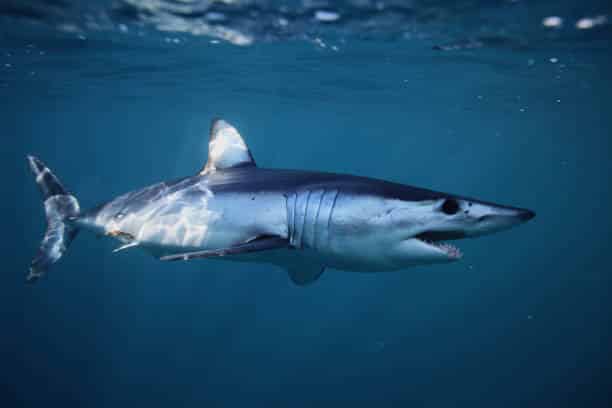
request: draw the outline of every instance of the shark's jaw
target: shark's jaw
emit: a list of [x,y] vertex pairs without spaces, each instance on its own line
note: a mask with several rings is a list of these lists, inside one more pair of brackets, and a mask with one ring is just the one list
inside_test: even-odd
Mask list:
[[462,252],[455,246],[439,240],[433,240],[416,235],[403,238],[397,245],[392,245],[393,251],[394,266],[400,267],[422,265],[454,262],[460,260],[463,256]]
[[443,241],[465,238],[465,234],[460,231],[426,231],[416,235],[414,238],[429,246],[442,252],[451,260],[460,260],[463,256],[463,254],[459,248],[451,244],[445,242]]
[[451,244],[441,241],[430,240],[418,236],[414,238],[434,250],[436,250],[444,254],[448,259],[450,261],[460,260],[463,256],[463,254],[459,248]]

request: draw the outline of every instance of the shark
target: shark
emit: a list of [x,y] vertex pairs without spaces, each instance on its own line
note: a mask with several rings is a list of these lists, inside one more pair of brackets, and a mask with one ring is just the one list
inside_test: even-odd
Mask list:
[[477,237],[508,229],[534,218],[534,211],[397,183],[353,175],[311,171],[272,169],[257,166],[249,148],[236,128],[222,119],[213,119],[210,130],[207,161],[197,174],[176,180],[160,182],[122,195],[88,210],[82,210],[75,195],[67,191],[55,174],[38,158],[28,155],[27,160],[42,195],[47,225],[40,247],[27,272],[26,282],[35,282],[62,257],[80,231],[89,231],[118,241],[116,252],[143,249],[161,261],[193,262],[203,259],[266,263],[283,268],[293,283],[303,286],[316,282],[326,268],[359,272],[372,272],[402,270],[414,266],[454,262],[462,259],[463,253],[449,241]]

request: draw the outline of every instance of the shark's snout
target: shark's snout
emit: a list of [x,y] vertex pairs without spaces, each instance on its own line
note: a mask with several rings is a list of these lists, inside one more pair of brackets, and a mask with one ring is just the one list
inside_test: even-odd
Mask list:
[[535,217],[535,212],[527,209],[513,209],[509,211],[508,209],[504,209],[500,211],[493,210],[490,214],[483,215],[477,218],[477,222],[482,223],[491,222],[492,224],[499,223],[502,225],[506,225],[507,224],[511,226],[517,224],[523,223],[528,221]]
[[521,220],[522,222],[526,222],[534,218],[536,214],[535,212],[527,209],[522,209],[517,216],[517,218]]
[[[508,229],[533,219],[536,215],[534,211],[528,209],[502,206],[498,205],[481,203],[473,203],[471,214],[466,212],[466,225],[464,229],[466,236],[471,237],[479,236],[493,233]],[[471,217],[472,222],[469,222]]]

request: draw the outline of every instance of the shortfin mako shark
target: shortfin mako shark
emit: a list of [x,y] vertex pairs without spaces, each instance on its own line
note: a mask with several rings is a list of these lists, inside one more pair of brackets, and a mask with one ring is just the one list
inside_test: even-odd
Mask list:
[[198,174],[178,180],[158,183],[123,195],[88,211],[81,211],[76,197],[67,191],[50,169],[34,156],[28,156],[29,164],[41,191],[48,225],[37,255],[32,262],[26,280],[34,282],[53,264],[60,259],[81,229],[115,238],[120,244],[116,251],[140,247],[163,261],[188,261],[206,258],[246,262],[262,262],[277,265],[287,270],[292,281],[301,286],[318,280],[326,267],[349,271],[389,271],[419,265],[457,261],[463,256],[457,247],[443,242],[487,234],[506,229],[531,219],[535,214],[530,210],[494,204],[470,198],[359,176],[307,171],[258,168],[245,142],[236,129],[225,121],[217,119],[212,122],[207,163]]

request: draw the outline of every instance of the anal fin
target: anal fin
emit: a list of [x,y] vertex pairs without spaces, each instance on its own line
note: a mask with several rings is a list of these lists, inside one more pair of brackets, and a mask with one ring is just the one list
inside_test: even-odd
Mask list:
[[287,239],[285,238],[274,236],[263,236],[232,247],[198,251],[174,254],[161,257],[160,260],[167,261],[188,260],[202,258],[221,257],[231,255],[236,255],[283,248],[287,248],[289,244]]
[[116,253],[124,250],[127,249],[138,246],[140,243],[137,241],[132,241],[117,248],[113,250],[113,253]]

